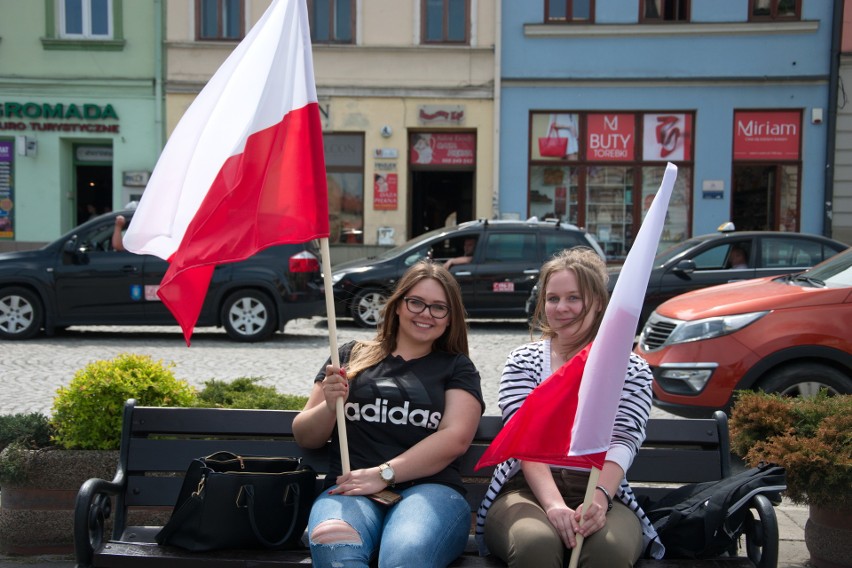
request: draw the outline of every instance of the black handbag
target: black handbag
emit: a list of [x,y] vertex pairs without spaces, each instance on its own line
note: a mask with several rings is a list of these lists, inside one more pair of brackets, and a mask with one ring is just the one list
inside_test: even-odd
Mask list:
[[196,552],[230,548],[254,548],[285,549],[302,548],[301,540],[315,495],[317,474],[311,467],[303,464],[299,458],[251,456],[240,456],[227,452],[219,452],[213,455],[193,460],[188,468],[171,518],[155,537],[158,544],[175,546]]

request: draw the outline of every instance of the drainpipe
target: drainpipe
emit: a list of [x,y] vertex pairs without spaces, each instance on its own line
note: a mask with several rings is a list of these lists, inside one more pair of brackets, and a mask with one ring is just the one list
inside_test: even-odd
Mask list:
[[163,93],[163,81],[164,67],[163,46],[165,38],[164,21],[164,6],[162,0],[154,0],[155,34],[155,40],[154,53],[155,57],[154,72],[154,113],[155,117],[154,132],[155,155],[159,157],[164,145],[164,129],[163,108],[164,104]]
[[493,104],[493,140],[492,181],[493,190],[492,197],[492,218],[499,218],[500,214],[499,199],[500,186],[499,182],[500,174],[500,138],[501,90],[501,45],[502,23],[502,0],[495,0],[495,27],[494,52],[494,81]]
[[831,237],[832,233],[834,174],[837,127],[837,105],[839,82],[839,67],[843,22],[844,0],[834,0],[830,57],[829,95],[828,99],[827,118],[826,163],[824,185],[824,207],[823,236]]

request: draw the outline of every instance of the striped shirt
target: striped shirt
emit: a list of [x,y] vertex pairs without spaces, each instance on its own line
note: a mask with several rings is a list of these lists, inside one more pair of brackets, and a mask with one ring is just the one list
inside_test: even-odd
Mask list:
[[[636,354],[631,353],[627,372],[614,425],[611,443],[605,460],[616,462],[626,473],[645,437],[645,429],[652,405],[651,373],[647,362]],[[504,424],[510,420],[532,390],[552,374],[551,365],[551,343],[548,338],[519,347],[511,352],[507,360],[501,380],[498,403],[501,409]],[[520,470],[520,461],[513,457],[496,466],[491,482],[478,511],[476,533],[480,554],[487,555],[488,551],[484,541],[484,529],[487,512],[506,482]],[[645,552],[647,556],[658,559],[662,558],[665,550],[652,524],[638,503],[625,477],[614,497],[634,511],[642,525]]]

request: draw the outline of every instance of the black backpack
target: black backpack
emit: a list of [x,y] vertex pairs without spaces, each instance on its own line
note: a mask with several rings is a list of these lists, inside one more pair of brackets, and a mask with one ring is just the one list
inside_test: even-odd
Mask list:
[[710,558],[719,556],[733,548],[743,528],[749,502],[754,495],[763,493],[776,505],[780,500],[780,492],[786,489],[785,468],[772,464],[763,464],[718,481],[689,484],[673,490],[651,505],[646,512],[666,548],[666,558]]

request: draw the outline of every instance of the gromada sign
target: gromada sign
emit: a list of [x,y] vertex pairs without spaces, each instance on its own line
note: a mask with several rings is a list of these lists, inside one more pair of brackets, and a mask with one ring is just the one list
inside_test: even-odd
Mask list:
[[[42,131],[119,133],[119,124],[104,124],[103,121],[114,121],[119,119],[114,107],[108,103],[104,105],[89,103],[78,104],[74,103],[48,103],[7,101],[0,103],[0,130],[22,131],[27,130]],[[78,121],[87,122],[82,124]]]

